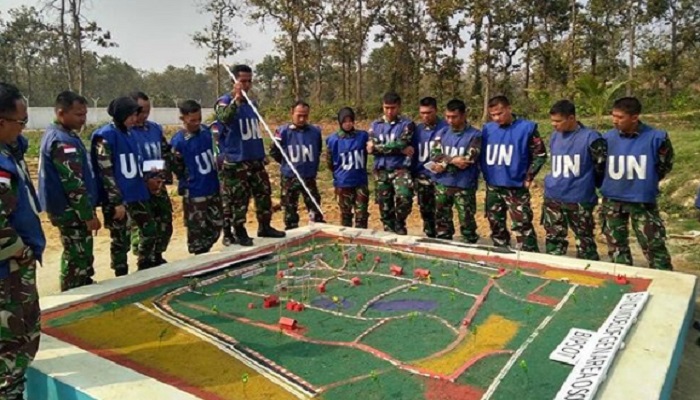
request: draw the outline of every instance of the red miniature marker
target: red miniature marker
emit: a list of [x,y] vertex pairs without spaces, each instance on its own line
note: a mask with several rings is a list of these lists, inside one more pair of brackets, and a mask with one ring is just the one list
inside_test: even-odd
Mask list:
[[284,276],[284,271],[278,271],[277,276],[278,279],[282,279]]
[[280,328],[287,330],[293,330],[297,329],[297,321],[294,319],[286,317],[281,317],[279,321]]
[[359,277],[355,277],[351,279],[351,281],[353,286],[357,286],[361,285],[361,281]]
[[403,275],[403,267],[396,265],[395,264],[390,267],[390,273],[394,276],[399,276]]
[[270,308],[275,307],[279,305],[279,299],[276,295],[272,295],[265,298],[263,303],[263,307],[266,308]]
[[292,267],[293,269],[295,265],[294,262],[290,262],[292,261],[288,262],[287,266],[291,269]]
[[626,285],[630,282],[629,281],[624,275],[618,275],[616,278],[615,282],[620,285]]
[[376,256],[374,259],[375,263],[379,263],[381,262],[381,258],[380,256]]
[[320,293],[324,293],[326,292],[326,288],[325,284],[319,284],[317,287],[318,292]]
[[414,272],[414,277],[425,279],[429,278],[430,276],[430,271],[426,269],[415,269]]
[[358,262],[362,262],[364,258],[364,254],[360,253],[359,252],[356,256],[357,263]]
[[248,309],[255,309],[255,304],[253,303],[249,303],[248,305]]
[[498,269],[498,273],[500,274],[504,274],[506,271],[506,269],[501,267],[501,268]]

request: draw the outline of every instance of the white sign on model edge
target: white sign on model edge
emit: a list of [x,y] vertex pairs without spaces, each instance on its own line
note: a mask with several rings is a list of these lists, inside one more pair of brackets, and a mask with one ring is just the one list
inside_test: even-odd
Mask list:
[[571,372],[557,394],[554,400],[586,400],[593,399],[601,384],[605,379],[616,354],[621,347],[624,339],[649,297],[649,292],[626,293],[600,328]]
[[596,335],[595,331],[576,328],[572,328],[564,339],[550,355],[549,359],[571,365],[575,365],[577,362],[585,352],[586,345],[594,341],[592,338]]

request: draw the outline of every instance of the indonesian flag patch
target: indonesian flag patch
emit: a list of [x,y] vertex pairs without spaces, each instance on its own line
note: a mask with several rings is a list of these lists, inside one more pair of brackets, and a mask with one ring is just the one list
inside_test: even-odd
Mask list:
[[64,145],[63,148],[64,153],[67,154],[76,153],[77,151],[76,147],[75,147],[71,145]]
[[9,172],[0,170],[0,184],[9,185],[10,185],[12,176]]

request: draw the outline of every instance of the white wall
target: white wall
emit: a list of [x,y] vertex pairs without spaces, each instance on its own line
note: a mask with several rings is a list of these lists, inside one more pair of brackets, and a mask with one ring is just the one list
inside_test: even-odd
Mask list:
[[[27,128],[31,130],[39,129],[43,129],[53,121],[54,117],[54,109],[51,107],[30,107],[28,111],[29,117]],[[149,119],[163,125],[171,125],[180,124],[179,116],[179,112],[177,108],[152,108]],[[105,123],[111,120],[104,107],[96,108],[88,107],[87,123],[93,125]],[[205,118],[214,112],[212,108],[202,108],[203,117]]]

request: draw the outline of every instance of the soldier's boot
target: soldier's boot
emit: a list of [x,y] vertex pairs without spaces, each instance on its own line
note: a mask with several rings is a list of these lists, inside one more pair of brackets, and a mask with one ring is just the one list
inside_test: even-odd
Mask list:
[[194,255],[206,254],[207,253],[211,250],[211,248],[207,248],[205,249],[201,249],[194,252]]
[[231,230],[231,226],[230,222],[226,221],[224,222],[223,231],[223,245],[225,246],[229,246],[237,243],[237,240]]
[[253,246],[253,241],[248,235],[246,229],[243,225],[238,225],[234,227],[234,233],[238,244],[242,246]]
[[167,260],[164,259],[161,253],[156,254],[156,255],[154,266],[159,266],[165,264],[167,264]]
[[156,266],[156,265],[155,261],[147,259],[143,258],[145,259],[138,260],[137,264],[137,268],[139,271],[149,269]]
[[113,269],[116,277],[124,276],[128,274],[128,266],[124,265],[125,266],[119,266]]
[[396,223],[394,232],[398,235],[407,235],[407,230],[405,222],[401,222],[397,221]]
[[260,224],[257,234],[258,237],[281,238],[285,237],[286,233],[282,231],[279,231],[273,228],[268,222],[264,224]]

